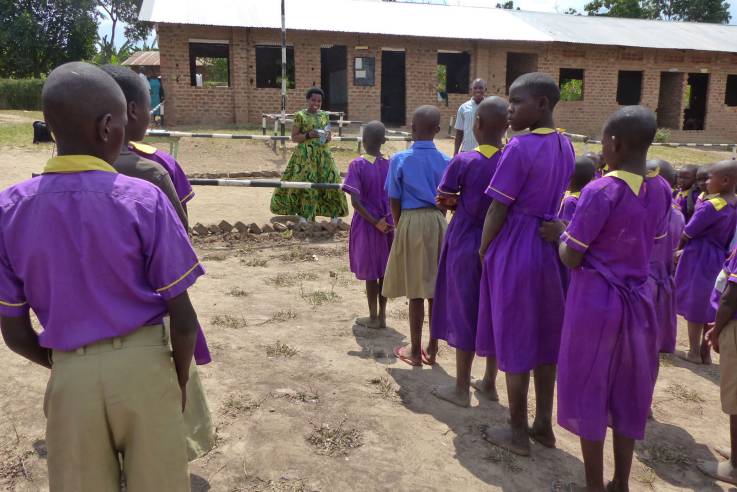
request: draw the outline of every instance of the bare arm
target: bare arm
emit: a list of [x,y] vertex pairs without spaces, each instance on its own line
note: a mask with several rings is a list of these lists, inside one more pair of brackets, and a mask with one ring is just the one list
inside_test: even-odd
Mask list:
[[454,153],[453,155],[455,156],[458,154],[462,144],[464,136],[464,131],[462,130],[456,130],[455,134]]
[[186,399],[186,393],[185,389],[189,378],[189,371],[194,352],[197,334],[197,316],[186,291],[166,302],[171,322],[170,332],[173,356],[179,384],[182,391],[182,405],[184,409]]
[[41,347],[39,343],[38,335],[33,329],[31,323],[29,314],[27,313],[19,317],[0,317],[0,327],[4,341],[12,351],[35,363],[47,368],[51,369],[50,354],[49,349]]
[[296,143],[301,143],[305,142],[309,138],[315,138],[318,136],[316,131],[314,130],[306,133],[302,132],[298,125],[294,125],[292,128],[291,137],[292,141]]
[[398,226],[401,215],[401,199],[390,198],[391,211],[395,226],[396,227]]
[[479,254],[483,258],[490,244],[496,237],[505,223],[509,208],[508,206],[496,200],[493,200],[486,214],[483,230]]
[[380,218],[376,218],[366,210],[358,196],[351,194],[351,203],[354,209],[358,212],[360,216],[373,225],[376,225]]
[[717,310],[715,323],[713,328],[706,333],[706,338],[711,346],[719,353],[719,336],[724,328],[734,317],[737,312],[737,283],[728,282],[725,290],[720,298],[719,305]]
[[567,243],[561,242],[559,246],[559,254],[561,261],[567,268],[572,269],[579,267],[581,264],[583,259],[584,253],[575,250],[567,246]]

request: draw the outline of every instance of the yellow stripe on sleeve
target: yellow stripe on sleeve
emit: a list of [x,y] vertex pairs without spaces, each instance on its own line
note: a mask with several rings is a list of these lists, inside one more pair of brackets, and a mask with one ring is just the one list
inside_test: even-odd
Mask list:
[[157,289],[156,288],[156,292],[161,292],[169,289],[174,286],[180,282],[185,278],[196,268],[201,264],[198,260],[194,265],[176,280],[173,282],[161,288]]
[[503,192],[493,187],[489,186],[490,189],[513,201],[517,200],[516,199],[516,198],[506,194]]
[[564,232],[565,237],[581,247],[586,248],[588,249],[589,245],[579,240],[572,236],[567,232]]
[[8,307],[21,307],[27,304],[27,302],[15,303],[11,303],[0,300],[0,305]]

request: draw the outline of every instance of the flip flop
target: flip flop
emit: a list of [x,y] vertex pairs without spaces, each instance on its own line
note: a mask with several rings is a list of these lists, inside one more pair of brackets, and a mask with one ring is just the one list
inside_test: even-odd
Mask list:
[[436,358],[437,354],[433,355],[432,360],[429,355],[426,351],[425,349],[421,349],[421,353],[422,363],[426,364],[427,365],[432,366],[436,364]]
[[402,354],[402,350],[405,346],[398,346],[393,349],[394,355],[400,360],[401,360],[409,365],[414,367],[421,366],[422,362],[413,359]]

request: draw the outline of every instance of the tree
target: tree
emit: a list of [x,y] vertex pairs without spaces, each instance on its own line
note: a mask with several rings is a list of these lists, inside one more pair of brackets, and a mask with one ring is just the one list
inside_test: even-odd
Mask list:
[[619,17],[698,22],[717,23],[728,23],[731,18],[729,11],[730,4],[722,0],[593,0],[583,7],[588,15],[599,15]]
[[90,58],[94,55],[97,30],[94,0],[0,0],[0,76],[17,78],[32,77],[38,78],[48,73],[55,67],[66,62]]
[[[105,35],[99,40],[100,55],[103,60],[107,62],[111,61],[113,56],[117,56],[128,51],[132,45],[145,40],[151,32],[151,24],[146,22],[139,21],[138,16],[141,6],[142,0],[95,0],[95,3],[99,6],[102,11],[101,16],[110,20],[112,24],[110,36]],[[116,48],[116,32],[119,23],[126,23],[124,34],[126,40],[120,48]]]
[[[508,0],[503,3],[498,3],[496,4],[496,8],[510,10],[515,9],[513,0]],[[520,10],[519,6],[518,8],[517,6],[516,10]]]
[[646,2],[638,0],[593,0],[585,5],[584,8],[588,15],[596,15],[629,18],[650,18]]

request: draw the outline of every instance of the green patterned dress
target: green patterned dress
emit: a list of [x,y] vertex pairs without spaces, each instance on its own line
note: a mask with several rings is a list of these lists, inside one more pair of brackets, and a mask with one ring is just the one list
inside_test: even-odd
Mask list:
[[[297,215],[313,221],[318,216],[334,218],[347,216],[348,212],[347,201],[344,192],[337,190],[293,189],[277,188],[273,194],[270,208],[272,213],[279,215]],[[327,144],[321,144],[319,139],[307,139],[304,143],[300,143],[292,155],[281,178],[282,181],[296,181],[318,183],[341,183],[341,177]],[[329,115],[322,111],[311,113],[303,109],[294,115],[294,124],[302,133],[325,128],[329,122]]]

